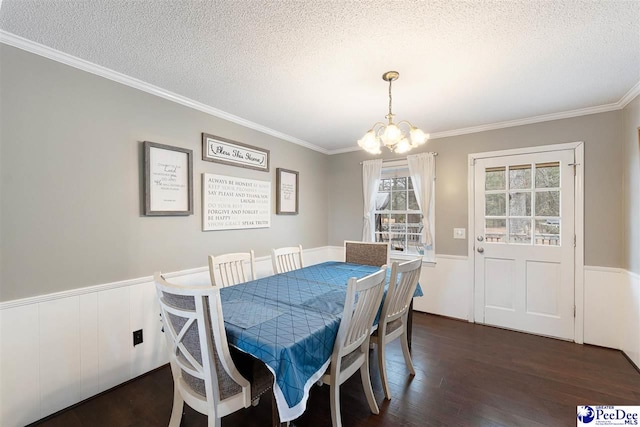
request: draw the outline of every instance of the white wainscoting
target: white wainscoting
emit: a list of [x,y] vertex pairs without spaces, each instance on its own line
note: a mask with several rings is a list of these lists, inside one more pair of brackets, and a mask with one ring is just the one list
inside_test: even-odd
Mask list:
[[621,325],[621,338],[620,349],[635,363],[636,367],[640,368],[640,275],[631,272],[627,272],[627,286],[622,296],[622,313],[620,327]]
[[[23,426],[167,363],[154,285],[150,276],[141,278],[0,303],[0,419],[4,427]],[[585,342],[623,350],[636,364],[640,366],[640,277],[620,269],[585,267]],[[466,320],[470,319],[472,275],[467,257],[438,255],[436,264],[424,263],[420,282],[425,296],[415,300],[413,307],[417,310]],[[343,248],[338,245],[304,250],[305,266],[331,260],[344,260]],[[194,285],[209,285],[208,267],[203,267],[164,275],[173,282]],[[263,277],[273,274],[269,256],[256,259],[257,277]],[[133,348],[132,331],[143,329],[144,342]]]
[[[152,276],[0,303],[0,423],[3,427],[24,426],[167,363],[166,350]],[[210,283],[208,267],[164,274],[172,282],[193,285],[206,285]],[[312,265],[332,259],[329,246],[304,250],[304,265]],[[271,257],[256,258],[256,274],[261,278],[272,274]],[[133,347],[132,331],[143,329],[143,343]]]
[[623,350],[636,366],[640,368],[640,276],[622,269],[591,266],[585,266],[584,319],[584,343]]

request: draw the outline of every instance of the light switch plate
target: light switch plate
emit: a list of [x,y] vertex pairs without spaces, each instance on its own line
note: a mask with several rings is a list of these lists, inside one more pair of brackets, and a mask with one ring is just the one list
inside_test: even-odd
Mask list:
[[464,228],[454,228],[453,238],[456,239],[465,239],[466,237],[466,229]]

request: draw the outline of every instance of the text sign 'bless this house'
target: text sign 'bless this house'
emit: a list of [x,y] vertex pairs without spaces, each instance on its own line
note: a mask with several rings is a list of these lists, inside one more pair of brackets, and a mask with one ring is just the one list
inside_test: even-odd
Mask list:
[[271,187],[271,182],[203,173],[202,177],[203,205],[203,231],[257,228],[265,228],[270,227]]
[[269,150],[263,149],[216,136],[202,133],[203,155],[203,160],[254,169],[269,172]]

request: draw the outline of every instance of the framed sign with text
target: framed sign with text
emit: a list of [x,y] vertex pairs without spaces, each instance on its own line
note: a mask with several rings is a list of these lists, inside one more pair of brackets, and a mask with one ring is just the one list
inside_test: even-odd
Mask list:
[[224,138],[204,133],[202,133],[202,156],[203,160],[269,172],[269,150],[263,149]]
[[276,203],[276,214],[285,214],[294,215],[298,214],[298,210],[299,204],[298,200],[299,192],[299,173],[296,171],[280,168],[276,168],[276,190],[277,194]]
[[261,228],[270,228],[271,196],[271,182],[205,173],[202,173],[202,185],[203,231],[242,229]]
[[193,150],[144,141],[144,179],[145,197],[144,216],[168,216],[189,215],[193,214],[193,180],[192,176],[193,160]]

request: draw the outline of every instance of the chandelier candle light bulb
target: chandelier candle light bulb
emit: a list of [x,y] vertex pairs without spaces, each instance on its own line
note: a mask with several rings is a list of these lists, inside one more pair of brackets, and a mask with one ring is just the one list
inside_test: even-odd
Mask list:
[[[380,146],[384,145],[390,150],[396,153],[404,153],[420,145],[423,145],[429,138],[429,134],[414,126],[409,121],[402,121],[397,124],[393,123],[392,102],[392,82],[398,79],[399,73],[395,71],[388,71],[382,75],[383,80],[389,82],[389,113],[384,117],[388,119],[387,125],[381,122],[376,123],[361,139],[357,141],[358,145],[366,151],[372,154],[381,154]],[[404,125],[408,131],[402,129],[400,125]]]

